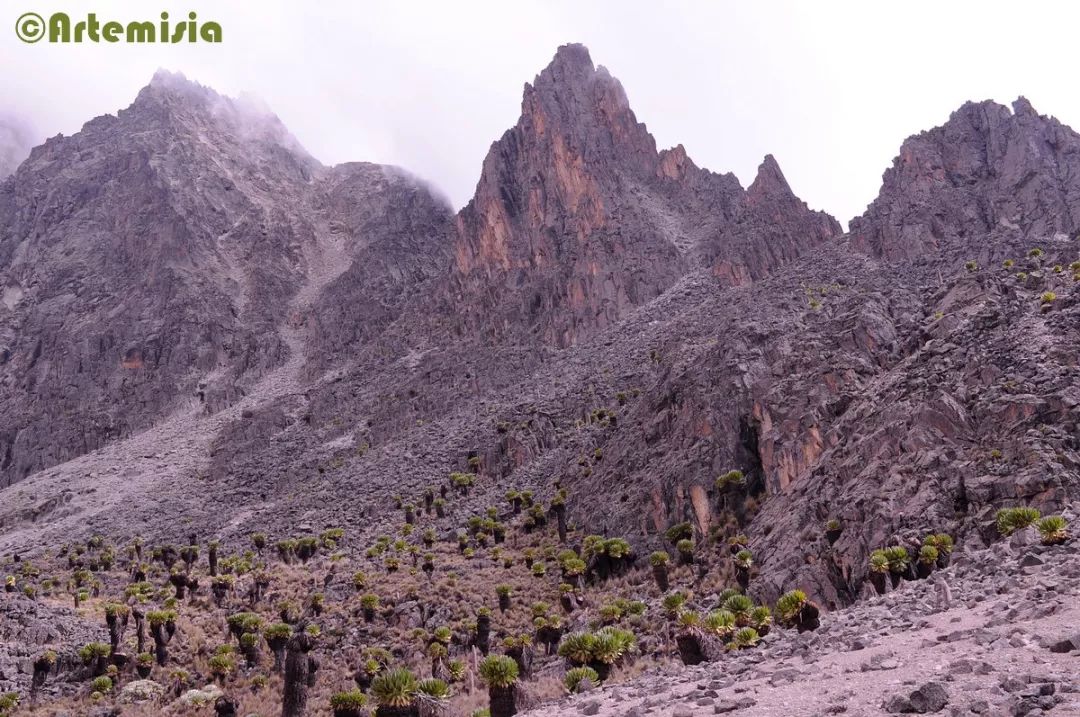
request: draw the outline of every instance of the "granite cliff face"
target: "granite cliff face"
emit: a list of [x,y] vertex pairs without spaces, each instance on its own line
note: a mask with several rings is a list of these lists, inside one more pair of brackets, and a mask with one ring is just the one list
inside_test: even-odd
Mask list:
[[945,125],[909,138],[883,179],[882,191],[863,216],[852,221],[851,232],[856,246],[889,259],[910,258],[954,244],[976,247],[994,232],[1020,231],[1034,240],[1061,234],[1072,239],[1080,226],[1077,201],[1079,197],[1080,136],[1053,118],[1038,115],[1027,100],[1019,97],[1011,110],[993,102],[967,103],[954,113]]
[[[5,484],[136,433],[177,412],[214,413],[236,402],[291,353],[278,328],[307,321],[289,302],[347,266],[331,257],[366,254],[379,237],[356,238],[372,216],[383,218],[388,231],[406,231],[391,215],[413,212],[413,200],[446,221],[440,202],[406,175],[366,165],[325,170],[306,154],[278,121],[263,109],[222,97],[181,77],[160,72],[129,109],[91,121],[76,136],[54,138],[35,150],[19,172],[0,187],[0,281],[5,295],[0,311],[0,425],[0,475]],[[368,261],[362,280],[372,285],[390,276],[395,285],[366,286],[368,303],[396,295],[409,278]]]
[[[1024,501],[1055,511],[1078,496],[1077,393],[1078,297],[1069,264],[1077,260],[1076,133],[1019,101],[1013,110],[991,103],[964,105],[945,125],[906,140],[875,201],[844,235],[835,219],[800,202],[770,155],[746,190],[734,176],[697,168],[681,146],[659,152],[616,79],[571,44],[525,89],[520,120],[489,150],[473,200],[456,215],[433,192],[401,170],[364,164],[323,168],[299,148],[275,119],[179,79],[161,75],[126,112],[92,121],[76,137],[52,139],[0,187],[0,392],[0,469],[8,488],[0,515],[0,549],[25,549],[70,533],[124,528],[176,541],[192,530],[238,542],[251,531],[338,525],[372,536],[394,530],[395,518],[381,510],[393,495],[417,495],[478,458],[484,486],[460,502],[458,517],[481,512],[512,487],[550,497],[555,479],[569,490],[569,514],[585,530],[628,537],[640,551],[657,545],[669,524],[688,519],[702,542],[746,532],[760,572],[751,588],[763,597],[802,585],[830,608],[856,600],[865,583],[868,550],[934,528],[974,542],[984,540],[995,508]],[[747,474],[746,494],[733,501],[713,487],[716,477],[735,467]],[[835,546],[826,545],[820,525],[833,516],[848,526]],[[188,523],[162,525],[155,512],[165,506]]]
[[481,328],[495,336],[527,330],[561,349],[616,323],[631,310],[657,297],[688,272],[705,265],[730,284],[746,283],[840,232],[839,224],[826,214],[811,211],[793,195],[773,157],[767,157],[749,191],[744,191],[733,174],[717,175],[697,167],[681,147],[658,153],[652,136],[635,117],[622,86],[603,67],[595,68],[584,46],[570,45],[560,48],[551,65],[525,88],[521,119],[489,151],[474,198],[459,214],[453,266],[456,304],[477,307],[485,318]]

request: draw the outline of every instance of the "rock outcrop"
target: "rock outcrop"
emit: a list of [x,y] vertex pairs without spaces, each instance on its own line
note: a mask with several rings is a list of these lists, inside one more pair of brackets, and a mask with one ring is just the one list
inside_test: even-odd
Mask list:
[[1019,231],[1033,242],[1060,235],[1073,239],[1080,227],[1080,135],[1053,118],[1037,114],[1027,99],[1020,97],[1011,109],[990,101],[965,103],[944,125],[907,139],[890,169],[884,173],[882,191],[863,216],[851,221],[851,235],[856,247],[887,259],[912,258],[952,246],[964,245],[973,255],[992,233]]
[[733,175],[716,175],[694,165],[681,146],[658,154],[653,138],[635,116],[621,84],[602,67],[594,67],[587,50],[579,45],[561,46],[552,63],[525,90],[520,121],[493,145],[485,161],[474,199],[460,212],[454,261],[456,302],[475,307],[482,318],[476,322],[488,338],[508,334],[519,338],[523,328],[554,347],[567,347],[616,323],[634,308],[656,298],[689,271],[705,263],[729,283],[743,283],[759,277],[841,231],[836,221],[824,213],[812,212],[793,195],[773,157],[767,157],[750,191],[744,191]]

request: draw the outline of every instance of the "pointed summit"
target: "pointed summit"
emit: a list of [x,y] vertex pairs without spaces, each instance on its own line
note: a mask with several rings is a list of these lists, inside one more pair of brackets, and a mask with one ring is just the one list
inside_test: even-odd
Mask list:
[[522,115],[518,125],[519,129],[541,141],[557,133],[563,144],[589,161],[606,160],[610,161],[635,162],[637,171],[646,171],[655,158],[656,151],[655,142],[643,124],[638,123],[622,85],[603,66],[595,67],[587,49],[578,43],[560,47],[550,64],[525,89],[522,102]]
[[795,199],[795,196],[777,162],[772,154],[767,154],[759,166],[755,179],[747,190],[750,201],[756,203],[767,198],[780,199]]
[[773,157],[767,157],[749,194],[732,174],[717,175],[696,166],[681,145],[658,154],[654,139],[633,112],[622,85],[604,67],[596,66],[583,45],[565,45],[525,89],[520,120],[490,148],[473,200],[459,213],[454,267],[460,302],[469,295],[475,305],[484,305],[482,321],[498,328],[526,325],[553,345],[568,346],[622,318],[629,310],[658,296],[694,266],[718,267],[713,273],[735,283],[749,282],[840,231],[830,216],[810,211],[792,193]]

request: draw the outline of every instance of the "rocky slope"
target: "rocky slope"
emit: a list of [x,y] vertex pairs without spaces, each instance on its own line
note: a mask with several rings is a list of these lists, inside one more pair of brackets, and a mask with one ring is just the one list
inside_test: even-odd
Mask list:
[[[360,163],[324,168],[307,155],[272,116],[173,76],[159,75],[129,109],[41,146],[0,189],[0,476],[0,552],[32,554],[97,532],[123,542],[138,534],[156,542],[217,538],[235,549],[257,530],[279,538],[343,526],[357,547],[400,528],[393,497],[415,502],[457,470],[476,469],[478,486],[431,526],[445,540],[511,490],[532,490],[545,503],[563,486],[572,528],[630,540],[639,555],[659,546],[669,526],[687,520],[702,547],[701,571],[716,575],[729,568],[711,547],[738,533],[747,534],[757,568],[749,592],[763,602],[799,586],[830,611],[855,603],[866,588],[868,552],[889,543],[913,545],[928,531],[947,531],[975,551],[992,541],[996,509],[1020,503],[1057,513],[1080,496],[1077,371],[1080,318],[1077,176],[1080,135],[1019,100],[1012,110],[989,102],[962,106],[943,126],[906,140],[871,207],[843,235],[835,219],[800,202],[770,155],[751,184],[697,167],[680,147],[660,152],[617,81],[580,46],[569,45],[525,89],[520,120],[489,150],[473,200],[455,215],[431,189],[401,170]],[[746,482],[722,489],[714,481],[735,468]],[[834,517],[844,528],[833,546],[821,526]]]
[[691,717],[709,714],[752,715],[756,717],[905,714],[984,715],[1068,715],[1080,712],[1080,687],[1075,676],[1080,644],[1080,564],[1076,546],[1048,551],[1019,537],[983,550],[966,550],[957,555],[954,565],[928,581],[903,584],[901,589],[831,614],[821,628],[811,633],[773,632],[765,637],[762,649],[725,654],[719,661],[646,673],[628,685],[615,685],[523,713],[532,717],[572,715]]
[[[352,252],[365,257],[379,238],[356,239],[365,222],[394,221],[392,213],[412,212],[447,222],[440,200],[402,173],[361,164],[325,171],[298,146],[276,118],[260,109],[228,99],[177,76],[160,73],[127,110],[91,121],[77,136],[49,139],[0,190],[0,281],[5,291],[0,313],[0,385],[4,428],[0,433],[0,475],[6,484],[143,430],[165,418],[183,413],[213,414],[233,404],[290,355],[279,327],[306,319],[286,313],[291,301],[314,303],[328,279],[319,272],[343,272]],[[412,278],[397,276],[403,267],[369,264],[364,279],[368,305],[399,295]],[[341,258],[320,266],[326,252],[341,252]],[[419,196],[417,211],[403,198]]]

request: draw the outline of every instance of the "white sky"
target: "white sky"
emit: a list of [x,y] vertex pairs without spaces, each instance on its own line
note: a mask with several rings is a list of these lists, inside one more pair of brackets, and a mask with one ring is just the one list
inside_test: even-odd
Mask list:
[[[232,95],[249,92],[263,98],[314,156],[326,164],[359,159],[400,165],[434,183],[460,207],[472,194],[486,150],[518,117],[522,86],[549,62],[559,44],[580,42],[623,83],[639,120],[647,124],[661,148],[682,143],[699,166],[735,173],[747,186],[764,154],[773,152],[797,194],[846,223],[876,195],[881,176],[906,136],[941,123],[966,99],[993,99],[1007,104],[1023,93],[1039,111],[1080,127],[1080,97],[1075,80],[1080,54],[1080,3],[934,2],[725,2],[589,1],[410,2],[243,0],[0,0],[0,110],[25,118],[39,137],[76,132],[89,118],[127,106],[160,66]],[[24,45],[11,29],[23,11],[81,13],[124,22],[154,18],[165,9],[176,19],[191,10],[223,24],[222,45]]]

